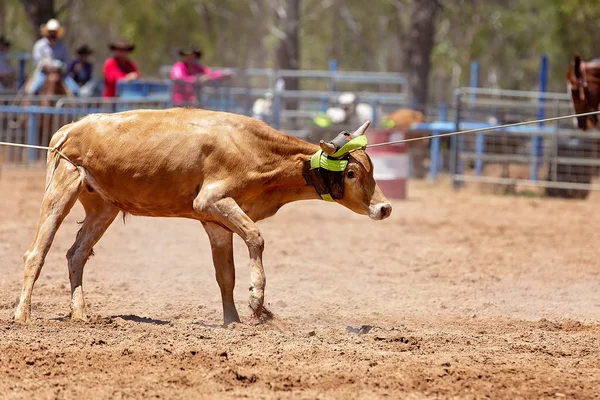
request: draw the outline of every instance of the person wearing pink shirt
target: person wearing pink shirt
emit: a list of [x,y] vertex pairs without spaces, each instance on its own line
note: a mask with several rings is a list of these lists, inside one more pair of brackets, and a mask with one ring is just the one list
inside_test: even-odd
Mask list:
[[223,79],[232,76],[232,72],[227,70],[223,71],[214,71],[204,65],[200,64],[200,60],[202,56],[201,50],[190,48],[181,48],[179,52],[181,60],[173,65],[171,69],[170,76],[173,81],[173,105],[189,105],[197,103],[195,84],[210,81]]

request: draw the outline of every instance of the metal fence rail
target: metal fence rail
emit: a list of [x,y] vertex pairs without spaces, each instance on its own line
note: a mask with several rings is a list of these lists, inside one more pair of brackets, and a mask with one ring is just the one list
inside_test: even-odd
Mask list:
[[[80,118],[92,112],[104,112],[99,109],[58,109],[54,107],[34,106],[0,106],[0,141],[47,146],[52,135],[62,126]],[[46,150],[5,147],[0,147],[0,165],[21,165],[34,164],[44,160],[46,156]]]
[[[563,120],[545,124],[517,127],[454,137],[450,145],[450,171],[454,187],[461,188],[466,181],[495,185],[505,192],[514,192],[518,186],[528,186],[534,188],[543,188],[546,195],[570,198],[585,198],[591,190],[600,190],[600,185],[594,183],[600,163],[600,132],[582,132],[574,127],[574,120]],[[452,130],[469,124],[494,125],[572,114],[573,110],[570,94],[509,91],[467,88],[456,91],[456,112],[452,127],[444,127]]]

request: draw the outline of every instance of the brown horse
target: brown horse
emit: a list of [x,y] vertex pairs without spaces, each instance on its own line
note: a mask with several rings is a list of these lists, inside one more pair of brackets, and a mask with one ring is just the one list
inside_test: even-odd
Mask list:
[[[59,97],[72,95],[65,85],[61,68],[52,66],[45,69],[46,78],[44,83],[38,94],[41,96],[39,105],[46,107],[55,107],[58,96]],[[48,114],[40,114],[39,127],[38,142],[43,145],[47,145],[53,133],[66,123],[64,116]]]
[[[43,85],[35,95],[37,102],[32,102],[32,99],[27,97],[20,102],[21,106],[31,106],[54,107],[58,98],[72,95],[64,83],[62,67],[52,64],[46,64],[42,70],[45,74],[45,79]],[[60,127],[68,122],[66,116],[56,115],[49,113],[43,113],[36,116],[37,130],[37,144],[47,146],[53,133]],[[14,128],[21,129],[24,136],[28,130],[28,115],[21,115]],[[21,157],[23,161],[26,153],[24,150]],[[43,159],[44,157],[38,152],[38,158]],[[30,81],[27,85],[32,85]]]
[[[583,62],[579,54],[575,54],[574,59],[566,73],[566,79],[569,84],[575,111],[577,114],[588,112],[597,111],[600,101],[600,59]],[[577,117],[579,129],[585,130],[597,127],[599,119],[597,115]]]

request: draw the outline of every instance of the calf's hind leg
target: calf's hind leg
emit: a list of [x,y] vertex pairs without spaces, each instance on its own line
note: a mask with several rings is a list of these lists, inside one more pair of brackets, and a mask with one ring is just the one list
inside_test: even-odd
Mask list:
[[84,207],[86,215],[83,223],[77,234],[75,242],[67,253],[69,276],[71,287],[71,318],[75,320],[87,320],[84,297],[82,286],[82,277],[85,264],[93,251],[93,246],[98,242],[119,212],[118,208],[104,201],[98,194],[89,192],[85,190],[81,192],[79,199]]
[[31,299],[34,283],[38,278],[46,256],[50,248],[56,232],[75,202],[82,189],[83,178],[79,171],[72,165],[62,161],[57,167],[52,180],[44,195],[41,207],[39,222],[34,240],[24,257],[25,265],[23,286],[19,303],[15,312],[15,322],[26,323],[30,321],[31,305]]
[[229,230],[217,224],[211,223],[203,223],[205,229],[209,237],[211,245],[213,261],[217,281],[220,288],[222,298],[224,321],[224,325],[228,325],[233,322],[240,322],[239,316],[235,306],[233,295],[235,284],[235,269],[233,253],[233,233]]

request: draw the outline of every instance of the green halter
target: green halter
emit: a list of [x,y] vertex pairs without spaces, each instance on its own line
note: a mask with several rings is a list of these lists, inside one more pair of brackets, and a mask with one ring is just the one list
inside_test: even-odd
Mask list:
[[[329,172],[338,173],[343,173],[348,166],[349,153],[356,150],[365,148],[368,143],[366,135],[362,135],[352,139],[346,143],[330,156],[321,149],[311,156],[310,163],[310,170],[318,170],[321,174],[324,181],[328,181],[324,175]],[[328,189],[327,193],[318,193],[325,200],[331,202],[335,201]]]

